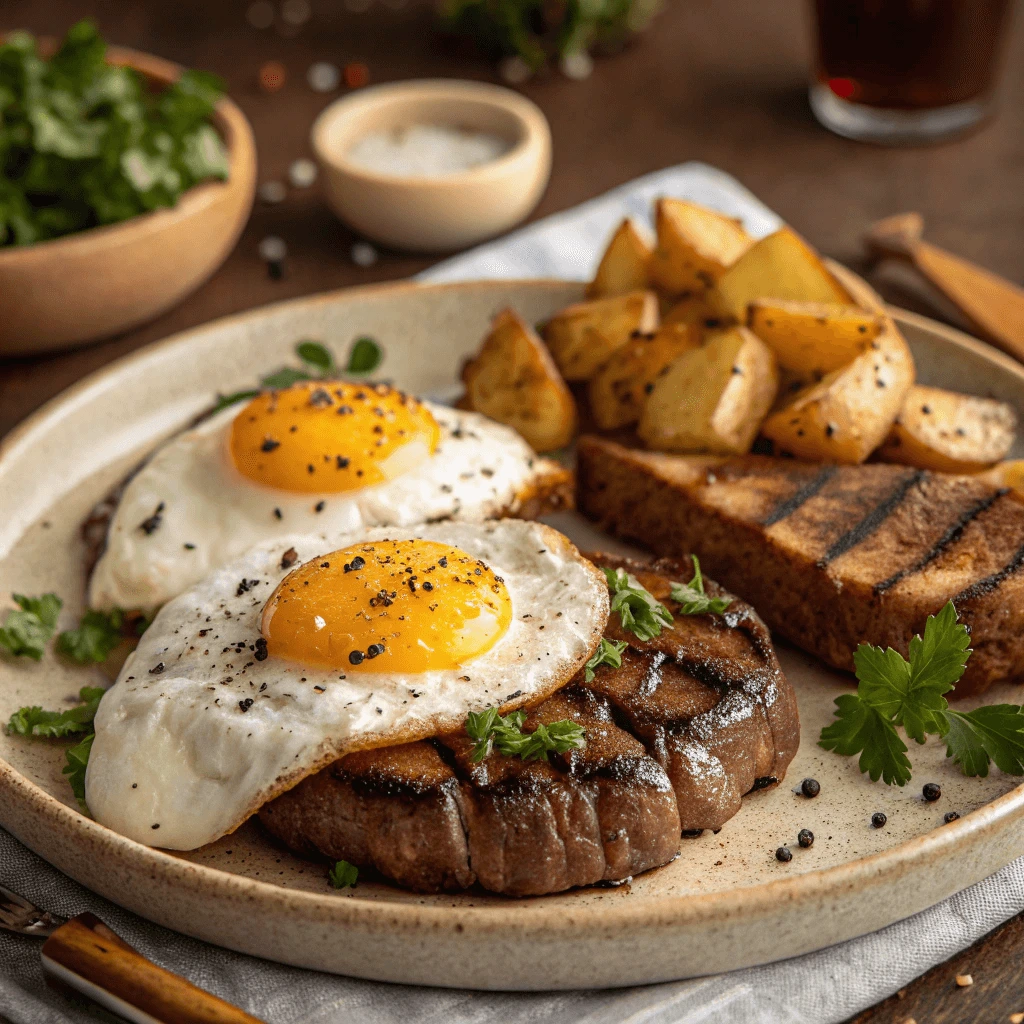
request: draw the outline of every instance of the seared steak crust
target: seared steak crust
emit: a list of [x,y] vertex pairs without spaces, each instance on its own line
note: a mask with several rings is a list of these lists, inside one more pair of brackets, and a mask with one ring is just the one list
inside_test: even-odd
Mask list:
[[578,502],[580,510],[612,533],[635,540],[662,554],[695,551],[709,573],[757,607],[773,630],[835,667],[852,671],[856,645],[865,641],[907,654],[911,636],[922,631],[927,618],[951,599],[971,631],[974,653],[954,694],[958,697],[981,693],[997,680],[1019,678],[1024,668],[1024,505],[1011,495],[975,478],[931,473],[892,465],[822,466],[756,456],[734,459],[691,458],[631,450],[601,438],[583,437],[578,446]]
[[[569,718],[583,725],[587,745],[546,762],[509,758],[495,752],[479,763],[472,762],[472,743],[464,733],[440,736],[433,740],[348,755],[265,806],[259,813],[264,825],[293,849],[371,867],[402,885],[424,891],[465,888],[475,882],[489,891],[517,896],[538,895],[603,881],[619,881],[674,859],[681,830],[718,828],[739,809],[742,795],[782,778],[799,742],[799,725],[794,694],[778,666],[766,627],[749,606],[736,599],[723,616],[678,616],[675,627],[646,644],[623,632],[614,614],[605,635],[628,641],[621,669],[600,666],[589,683],[581,672],[570,685],[530,711],[525,729]],[[641,564],[612,556],[589,555],[597,564],[628,569],[658,598],[667,602],[670,580],[690,580],[693,567],[672,560]],[[726,593],[707,580],[710,594]]]

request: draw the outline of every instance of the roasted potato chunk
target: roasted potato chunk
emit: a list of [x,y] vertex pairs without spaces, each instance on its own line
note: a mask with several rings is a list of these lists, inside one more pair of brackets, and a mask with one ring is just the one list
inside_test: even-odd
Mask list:
[[891,320],[886,318],[881,332],[869,348],[847,365],[828,374],[819,382],[804,389],[767,418],[761,432],[775,443],[776,450],[809,460],[855,464],[863,462],[887,436],[901,409],[914,379],[914,365],[908,346]]
[[838,305],[854,305],[852,298],[828,270],[817,253],[792,228],[785,227],[754,243],[717,281],[713,301],[721,313],[731,315],[741,322],[746,323],[748,306],[758,299],[767,298],[817,302]]
[[690,324],[709,329],[731,325],[731,321],[721,317],[715,307],[710,303],[706,292],[683,294],[671,304],[662,317],[662,325],[679,323]]
[[704,207],[681,200],[664,198],[657,201],[655,209],[657,244],[651,263],[651,275],[656,286],[671,294],[709,288],[753,243],[739,221]]
[[847,364],[868,348],[882,330],[882,317],[853,306],[833,306],[819,303],[777,299],[757,299],[749,304],[747,326],[773,349],[781,367],[816,379]]
[[612,237],[599,264],[593,280],[587,288],[587,298],[599,298],[613,296],[648,288],[650,284],[650,264],[652,249],[631,219],[627,218],[620,225]]
[[980,474],[981,478],[986,480],[996,487],[1007,488],[1011,491],[1013,496],[1019,500],[1024,501],[1024,459],[1018,459],[1000,462],[988,470]]
[[775,356],[769,348],[746,328],[734,327],[712,333],[703,347],[686,352],[662,370],[643,409],[638,430],[640,437],[648,447],[667,451],[742,454],[748,452],[762,420],[774,400],[777,386],[777,370]]
[[497,315],[477,355],[465,364],[462,374],[468,407],[515,429],[538,452],[549,451],[567,445],[576,434],[577,416],[575,401],[544,345],[532,328],[509,308]]
[[911,387],[897,419],[876,455],[880,460],[948,473],[976,473],[988,468],[1006,456],[1014,443],[1018,417],[1009,405],[995,400],[960,394],[936,388],[915,385]]
[[543,330],[543,336],[559,369],[567,381],[587,380],[605,363],[615,350],[627,342],[634,331],[649,333],[658,325],[658,301],[655,292],[639,290],[622,295],[573,304],[562,310],[549,320]]
[[700,346],[701,331],[694,324],[662,325],[654,334],[637,334],[615,352],[589,381],[588,394],[592,415],[599,428],[609,430],[625,426],[637,421],[656,378],[663,368],[684,352]]

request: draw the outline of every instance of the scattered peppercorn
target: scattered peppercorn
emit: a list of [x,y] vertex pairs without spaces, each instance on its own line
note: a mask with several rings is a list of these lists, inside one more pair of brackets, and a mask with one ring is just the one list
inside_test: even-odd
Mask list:
[[775,852],[776,860],[782,863],[787,863],[792,860],[792,854],[789,848],[785,846],[780,846]]
[[879,811],[873,813],[871,817],[871,826],[877,829],[884,827],[887,822],[887,817],[885,813]]
[[254,702],[253,698],[246,698],[239,701],[239,706],[240,710],[244,713],[248,711],[252,706]]
[[349,660],[352,665],[358,665],[362,663],[364,659],[364,655],[362,651],[354,650],[349,653]]
[[959,812],[954,811],[948,811],[944,816],[944,823],[950,823],[960,818]]
[[365,656],[369,659],[375,658],[384,652],[385,648],[383,644],[376,643],[369,645]]
[[820,792],[820,784],[815,778],[805,778],[801,784],[801,791],[804,796],[810,799],[817,797]]
[[258,661],[264,661],[269,657],[267,640],[260,636],[255,642],[254,658]]
[[923,786],[922,793],[925,800],[929,802],[936,802],[941,796],[941,789],[939,785],[935,783],[928,783]]
[[810,848],[813,844],[814,840],[814,836],[813,832],[806,828],[799,831],[798,836],[798,843],[801,848]]

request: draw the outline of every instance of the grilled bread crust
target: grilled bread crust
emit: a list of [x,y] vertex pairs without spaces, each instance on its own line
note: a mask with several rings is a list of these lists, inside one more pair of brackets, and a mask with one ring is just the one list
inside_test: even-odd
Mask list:
[[[681,834],[719,828],[739,809],[743,794],[778,783],[800,742],[795,695],[778,666],[766,626],[749,606],[736,599],[722,616],[677,616],[675,627],[646,643],[623,631],[615,614],[605,635],[628,641],[620,670],[600,665],[589,683],[582,671],[568,686],[531,710],[524,729],[570,718],[585,727],[585,747],[531,763],[495,752],[474,764],[471,742],[464,733],[348,755],[265,806],[259,816],[268,830],[297,852],[348,860],[415,890],[432,891],[462,889],[475,884],[489,891],[515,896],[538,895],[601,882],[617,882],[675,859]],[[627,569],[660,600],[668,602],[670,580],[689,581],[693,566],[670,560],[649,563],[591,554],[596,564]],[[726,592],[707,580],[707,591],[717,597]]]
[[892,647],[907,656],[911,637],[923,631],[926,618],[951,600],[971,633],[973,654],[953,697],[981,694],[995,681],[1021,678],[1024,665],[1024,504],[1005,491],[972,477],[946,475],[883,464],[852,466],[817,465],[757,456],[729,459],[673,456],[630,449],[601,438],[585,436],[578,445],[577,501],[580,511],[610,532],[667,555],[692,550],[710,574],[754,605],[774,631],[835,667],[852,671],[854,651],[860,642]]

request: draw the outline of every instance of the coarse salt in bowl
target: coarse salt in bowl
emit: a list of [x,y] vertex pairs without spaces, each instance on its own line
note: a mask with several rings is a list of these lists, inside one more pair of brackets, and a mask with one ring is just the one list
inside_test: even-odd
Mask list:
[[376,86],[344,97],[327,107],[312,127],[312,147],[321,166],[326,200],[337,215],[360,234],[387,245],[418,251],[444,252],[463,248],[506,231],[525,218],[540,199],[551,172],[551,137],[548,123],[537,106],[513,91],[489,84],[442,80],[424,80]]

